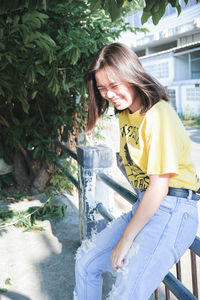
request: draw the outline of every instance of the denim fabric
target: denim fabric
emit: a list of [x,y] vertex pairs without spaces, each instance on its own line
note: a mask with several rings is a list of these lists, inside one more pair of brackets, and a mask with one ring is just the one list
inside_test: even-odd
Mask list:
[[[131,248],[126,256],[124,265],[116,271],[117,279],[111,291],[106,299],[123,300],[148,300],[170,269],[179,259],[192,243],[195,237],[198,225],[197,201],[170,196],[166,196],[156,213],[135,238]],[[124,231],[126,226],[133,216],[143,194],[141,192],[140,197],[130,212],[123,215],[109,224],[103,231],[99,233],[90,240],[83,241],[82,246],[77,250],[75,271],[76,275],[76,286],[74,292],[74,300],[102,300],[102,280],[101,273],[107,270],[111,270],[110,258],[112,250],[120,238]]]

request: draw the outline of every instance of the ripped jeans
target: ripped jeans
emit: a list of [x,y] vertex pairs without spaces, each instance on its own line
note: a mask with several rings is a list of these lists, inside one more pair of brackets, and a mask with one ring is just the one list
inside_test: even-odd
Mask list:
[[[125,259],[123,267],[118,269],[116,273],[117,277],[111,291],[106,299],[121,300],[148,300],[170,269],[179,259],[192,243],[197,232],[198,222],[197,201],[171,196],[166,196],[156,213],[137,235]],[[77,251],[75,272],[76,278],[76,286],[74,292],[74,300],[102,300],[102,272],[112,269],[110,259],[112,251],[122,235],[127,225],[133,216],[143,194],[142,192],[139,199],[133,206],[132,211],[128,212],[112,222],[102,231],[95,236],[90,240],[85,240]]]

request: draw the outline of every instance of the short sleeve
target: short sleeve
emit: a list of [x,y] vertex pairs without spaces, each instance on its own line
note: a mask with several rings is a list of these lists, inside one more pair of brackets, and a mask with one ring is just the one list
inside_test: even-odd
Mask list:
[[177,176],[179,168],[179,160],[181,143],[179,137],[180,131],[179,134],[176,125],[176,116],[167,109],[155,109],[149,115],[147,114],[145,133],[146,137],[146,152],[147,156],[146,165],[146,172],[148,175],[155,174],[164,174],[171,173]]

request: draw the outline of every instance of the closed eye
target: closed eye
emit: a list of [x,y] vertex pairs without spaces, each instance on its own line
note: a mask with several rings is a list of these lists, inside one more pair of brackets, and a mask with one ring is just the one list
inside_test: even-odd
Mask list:
[[107,89],[103,87],[98,87],[98,90],[101,91],[105,91]]
[[[119,88],[122,83],[120,82],[118,83],[114,83],[109,86],[108,89],[109,91],[109,89],[116,90]],[[100,93],[103,93],[107,91],[107,88],[103,86],[97,86],[98,89]]]
[[111,88],[118,88],[120,85],[120,83],[119,83],[112,85]]

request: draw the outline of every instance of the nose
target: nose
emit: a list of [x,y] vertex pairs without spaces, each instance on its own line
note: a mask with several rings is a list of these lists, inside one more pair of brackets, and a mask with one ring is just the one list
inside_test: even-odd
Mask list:
[[107,93],[107,98],[111,99],[114,95],[115,97],[115,93],[111,90],[108,90]]

